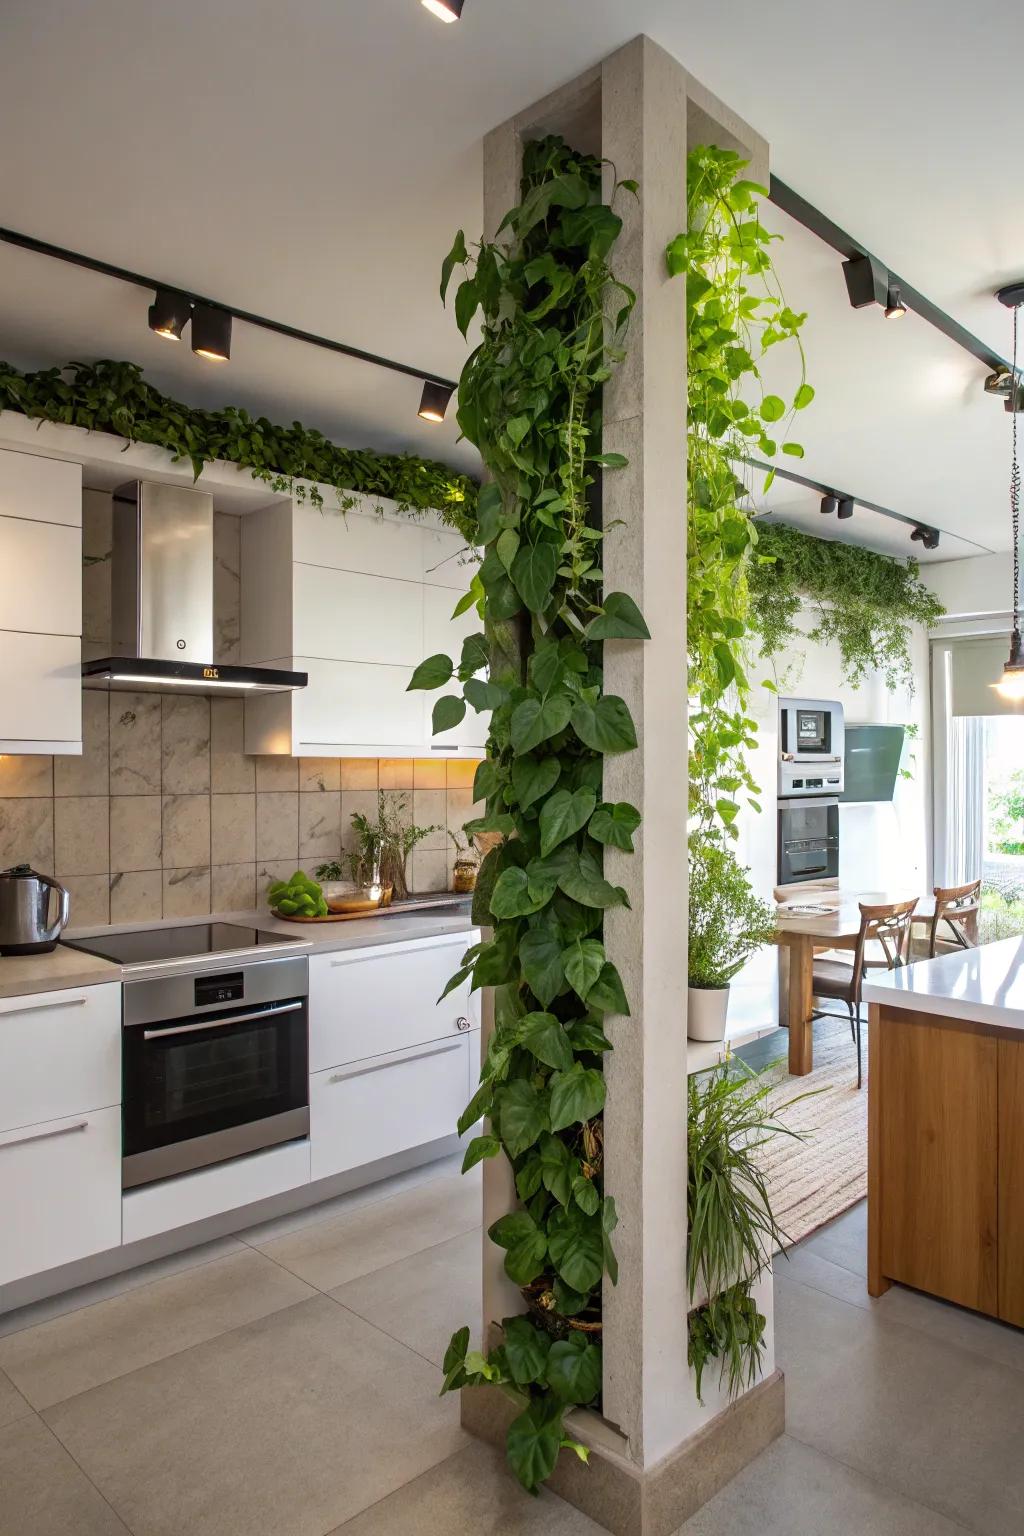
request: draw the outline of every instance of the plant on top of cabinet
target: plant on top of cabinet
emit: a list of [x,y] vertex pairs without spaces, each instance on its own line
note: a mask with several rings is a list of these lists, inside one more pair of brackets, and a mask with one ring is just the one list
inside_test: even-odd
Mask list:
[[[470,1142],[463,1168],[502,1154],[510,1162],[520,1203],[488,1229],[528,1310],[501,1323],[501,1341],[485,1353],[469,1352],[469,1329],[454,1335],[445,1358],[445,1392],[484,1382],[506,1386],[521,1404],[507,1436],[507,1458],[520,1481],[533,1492],[552,1473],[562,1447],[588,1455],[565,1434],[564,1417],[573,1405],[597,1402],[601,1388],[600,1308],[603,1274],[618,1275],[610,1238],[618,1216],[603,1187],[604,1017],[630,1014],[619,972],[602,943],[603,911],[629,899],[602,874],[604,845],[631,852],[640,817],[634,806],[602,800],[603,756],[637,748],[635,728],[625,701],[603,692],[602,642],[649,637],[636,603],[622,591],[602,595],[601,530],[587,494],[599,470],[624,467],[622,455],[601,452],[600,388],[620,358],[635,295],[616,280],[608,262],[623,221],[601,198],[602,164],[551,137],[524,145],[520,203],[503,220],[500,243],[480,243],[471,254],[460,231],[443,267],[442,297],[458,265],[467,269],[455,295],[456,319],[464,335],[481,309],[482,336],[460,382],[458,419],[464,435],[479,448],[490,479],[479,495],[475,540],[485,557],[457,613],[479,609],[484,629],[465,638],[458,661],[439,653],[420,665],[410,686],[436,690],[457,679],[462,689],[434,703],[434,733],[460,723],[467,708],[492,712],[486,759],[477,770],[473,798],[486,801],[486,813],[465,830],[498,838],[480,866],[472,916],[494,936],[468,950],[448,990],[472,977],[473,987],[494,987],[495,1023],[477,1091],[458,1124],[463,1135],[485,1115],[489,1128]],[[636,195],[634,182],[615,188]]]
[[701,1395],[704,1371],[709,1360],[719,1360],[719,1376],[731,1399],[754,1383],[762,1358],[766,1318],[759,1312],[753,1292],[758,1279],[768,1270],[773,1252],[783,1248],[787,1240],[775,1218],[761,1162],[761,1149],[774,1135],[800,1136],[779,1122],[777,1116],[807,1095],[800,1095],[775,1108],[770,1101],[776,1080],[770,1067],[757,1074],[738,1058],[730,1057],[710,1071],[689,1077],[687,1114],[688,1222],[687,1281],[691,1303],[702,1297],[688,1317],[689,1361],[695,1370],[697,1395]]
[[471,527],[477,489],[474,480],[437,461],[340,446],[296,421],[286,428],[230,405],[215,411],[189,406],[162,394],[144,380],[140,365],[103,359],[91,364],[71,362],[64,367],[24,373],[0,360],[0,407],[38,419],[105,432],[168,449],[176,459],[188,459],[197,478],[206,463],[223,459],[245,468],[277,490],[303,495],[303,480],[315,483],[310,498],[319,503],[317,484],[330,485],[338,494],[342,510],[353,504],[350,492],[389,499],[408,512],[433,509],[460,532]]

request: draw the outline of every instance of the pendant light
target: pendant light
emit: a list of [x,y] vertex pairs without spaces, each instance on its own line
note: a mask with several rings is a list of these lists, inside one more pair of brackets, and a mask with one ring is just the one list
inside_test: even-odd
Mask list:
[[1017,366],[1019,313],[1024,300],[1024,283],[999,291],[997,298],[1013,310],[1013,343],[1011,384],[1007,405],[1011,413],[1012,426],[1011,441],[1010,509],[1013,544],[1013,614],[1009,656],[1000,681],[992,685],[1002,698],[1010,702],[1024,702],[1024,659],[1020,626],[1019,555],[1019,532],[1021,476],[1018,454],[1018,411],[1023,401]]

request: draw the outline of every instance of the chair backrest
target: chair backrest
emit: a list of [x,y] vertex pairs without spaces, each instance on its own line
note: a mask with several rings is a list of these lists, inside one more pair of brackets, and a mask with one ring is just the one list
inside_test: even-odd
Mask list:
[[855,950],[853,983],[854,1001],[859,1004],[864,970],[866,944],[873,940],[880,944],[889,971],[906,965],[909,950],[912,920],[918,897],[907,901],[874,905],[859,903],[861,919]]
[[954,944],[962,948],[976,947],[978,940],[978,918],[982,880],[979,878],[960,886],[946,888],[934,887],[935,906],[930,929],[929,956],[935,957],[940,936],[940,925],[945,924]]

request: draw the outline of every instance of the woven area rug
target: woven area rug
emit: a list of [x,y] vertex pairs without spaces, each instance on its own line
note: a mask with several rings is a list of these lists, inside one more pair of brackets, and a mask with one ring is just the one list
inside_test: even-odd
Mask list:
[[[825,1020],[815,1026],[813,1072],[799,1079],[787,1075],[784,1061],[774,1071],[779,1081],[770,1098],[781,1122],[804,1137],[803,1141],[785,1136],[774,1137],[763,1153],[775,1218],[790,1242],[797,1242],[865,1197],[867,1188],[867,1027],[863,1026],[864,1086],[857,1090],[855,1047],[847,1021]],[[786,1102],[804,1093],[812,1095],[784,1110]]]

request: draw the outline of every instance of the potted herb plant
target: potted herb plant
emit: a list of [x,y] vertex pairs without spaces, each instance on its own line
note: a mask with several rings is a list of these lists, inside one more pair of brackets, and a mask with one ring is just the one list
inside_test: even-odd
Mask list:
[[755,895],[746,871],[730,850],[712,836],[692,837],[689,852],[689,883],[688,1036],[694,1040],[715,1041],[725,1037],[730,982],[753,953],[772,940],[777,925],[773,908]]
[[353,879],[359,886],[366,886],[376,878],[385,890],[391,889],[394,899],[400,900],[408,896],[407,871],[408,858],[418,843],[440,828],[436,826],[416,827],[406,820],[409,809],[409,795],[402,793],[379,791],[377,817],[375,821],[360,813],[353,813],[351,823],[356,835],[356,848],[349,858]]
[[449,829],[448,836],[455,850],[455,859],[452,878],[452,890],[457,893],[471,893],[475,889],[478,870],[478,860],[475,850],[460,837],[457,831]]

